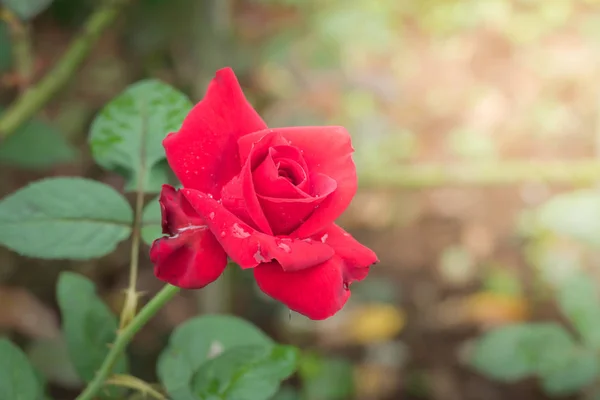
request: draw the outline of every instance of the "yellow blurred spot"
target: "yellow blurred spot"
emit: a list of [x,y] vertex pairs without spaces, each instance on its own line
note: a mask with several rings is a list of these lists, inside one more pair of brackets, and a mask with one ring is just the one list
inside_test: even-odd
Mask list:
[[527,319],[529,315],[529,309],[528,304],[523,297],[490,292],[479,292],[466,298],[464,304],[467,317],[473,323],[484,325],[500,325],[512,322],[522,321]]
[[365,344],[390,340],[402,331],[406,321],[406,316],[404,312],[389,304],[369,304],[360,306],[352,311],[349,320],[348,334],[350,341],[356,344]]

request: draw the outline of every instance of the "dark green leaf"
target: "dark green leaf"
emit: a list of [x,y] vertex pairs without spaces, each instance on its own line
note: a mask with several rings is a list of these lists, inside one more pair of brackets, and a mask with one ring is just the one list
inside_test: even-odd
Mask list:
[[562,396],[574,394],[593,383],[598,376],[599,370],[597,355],[585,349],[572,353],[567,363],[560,368],[542,375],[542,386],[546,393],[556,396]]
[[23,352],[16,346],[6,339],[0,339],[0,399],[21,400],[38,400],[42,398],[43,394],[43,388],[40,384],[36,372],[31,365]]
[[302,382],[303,398],[314,400],[344,400],[352,397],[354,392],[354,376],[352,364],[346,360],[338,358],[324,358],[314,354],[307,354],[302,357],[300,363],[299,372]]
[[561,283],[557,297],[560,308],[564,315],[568,317],[570,321],[585,342],[593,349],[600,350],[600,299],[597,286],[593,279],[585,274],[581,273],[577,273],[572,276]]
[[4,4],[7,8],[13,12],[23,20],[29,20],[33,18],[49,7],[53,0],[0,0],[0,3]]
[[[60,276],[57,287],[57,297],[62,316],[63,328],[69,354],[75,368],[82,379],[88,382],[92,380],[103,361],[109,351],[109,346],[114,342],[118,327],[117,319],[103,302],[97,297],[95,285],[85,277],[71,272],[63,272]],[[113,373],[127,373],[127,360],[123,357],[117,362]]]
[[160,356],[157,367],[157,373],[161,382],[173,400],[194,399],[190,386],[194,373],[210,358],[235,346],[250,345],[267,345],[273,343],[271,339],[253,325],[239,318],[223,315],[208,315],[192,319],[181,325],[174,331],[170,338],[169,345]]
[[109,170],[119,173],[127,178],[127,190],[135,190],[141,173],[144,178],[144,189],[148,192],[159,191],[162,183],[166,182],[169,175],[167,163],[163,162],[165,155],[161,140],[169,133],[177,131],[193,105],[186,96],[170,86],[157,80],[149,79],[132,85],[109,103],[95,119],[91,128],[90,142],[93,155],[98,164]]
[[563,367],[569,360],[575,350],[575,344],[572,339],[564,329],[558,325],[549,323],[531,324],[524,323],[504,326],[487,333],[477,341],[471,360],[472,365],[478,370],[489,377],[502,381],[513,382],[540,373],[549,373]]
[[295,370],[298,357],[298,350],[290,346],[270,345],[239,346],[232,348],[215,358],[205,363],[195,374],[192,383],[194,394],[201,399],[209,399],[216,398],[232,400],[267,400],[277,392],[281,381],[289,377]]
[[143,212],[142,220],[142,224],[141,234],[142,238],[146,243],[150,245],[156,239],[162,236],[161,216],[161,212],[159,200],[159,195],[147,204]]
[[22,126],[5,140],[0,147],[0,163],[22,167],[35,169],[44,168],[57,164],[64,163],[74,160],[77,152],[73,146],[55,129],[51,126],[42,122],[36,120],[32,120]]
[[116,191],[105,184],[81,178],[60,177],[46,179],[35,182],[0,200],[0,243],[15,251],[28,256],[50,259],[88,259],[102,256],[112,251],[118,243],[129,236],[132,211],[126,200]]

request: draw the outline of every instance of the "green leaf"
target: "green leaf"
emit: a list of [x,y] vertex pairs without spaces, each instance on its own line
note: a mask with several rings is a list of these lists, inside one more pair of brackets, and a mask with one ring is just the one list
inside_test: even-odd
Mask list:
[[127,191],[136,190],[139,177],[143,175],[144,183],[143,187],[146,192],[156,192],[160,190],[161,184],[166,182],[169,175],[168,164],[164,162],[165,156],[162,141],[167,134],[178,130],[185,117],[193,105],[184,94],[164,83],[153,79],[149,79],[131,85],[122,93],[105,106],[92,123],[90,141],[92,153],[97,163],[107,169],[119,173],[127,178]]
[[151,245],[154,240],[162,236],[161,215],[161,210],[159,200],[160,196],[157,196],[146,205],[142,215],[142,223],[141,236],[145,243]]
[[[57,297],[62,316],[63,329],[70,357],[77,372],[82,379],[87,382],[92,380],[109,351],[109,346],[114,342],[118,327],[117,319],[105,304],[97,297],[95,284],[83,276],[70,272],[64,272],[60,275],[57,287]],[[127,361],[125,357],[121,357],[114,367],[113,373],[127,373]]]
[[18,166],[24,168],[40,169],[74,160],[77,154],[76,149],[53,127],[40,121],[32,120],[22,126],[5,140],[0,148],[0,163]]
[[593,349],[600,350],[600,299],[597,286],[594,280],[586,274],[577,272],[561,283],[557,296],[557,300],[564,315],[568,318],[583,340],[587,344]]
[[132,218],[132,210],[124,197],[107,185],[87,179],[70,177],[46,178],[35,182],[0,200],[0,243],[17,252],[27,256],[50,259],[89,259],[102,256],[113,251],[116,245],[130,235],[130,225]]
[[538,210],[538,217],[541,227],[555,234],[571,238],[592,246],[600,247],[600,192],[593,189],[585,189],[563,194],[554,197],[542,205]]
[[550,323],[530,324],[519,324],[507,325],[491,331],[479,338],[473,351],[471,363],[475,368],[487,376],[500,381],[513,382],[537,374],[543,374],[558,370],[568,363],[575,349],[575,344],[572,339],[564,329],[558,325]]
[[303,398],[314,400],[341,400],[352,398],[355,390],[354,383],[354,376],[353,367],[351,363],[344,359],[338,358],[324,358],[315,354],[307,354],[302,357],[300,363],[299,372],[302,382]]
[[0,0],[0,2],[13,12],[23,20],[29,20],[33,18],[49,7],[53,0]]
[[6,339],[0,339],[0,399],[21,400],[38,400],[42,398],[43,394],[43,388],[38,379],[36,372],[29,362],[24,353],[16,346]]
[[563,367],[552,371],[542,375],[542,386],[545,392],[554,396],[564,396],[574,394],[593,383],[598,376],[599,370],[597,355],[587,349],[583,349],[574,353]]
[[170,338],[168,347],[160,355],[157,366],[157,373],[161,382],[173,400],[195,399],[191,391],[191,384],[193,375],[205,362],[220,353],[236,346],[251,345],[266,345],[273,344],[272,340],[255,326],[239,318],[223,315],[208,315],[191,319],[177,328],[173,333]]
[[267,400],[276,393],[282,381],[290,376],[295,371],[298,357],[298,350],[291,346],[275,345],[268,345],[238,346],[226,351],[217,357],[207,362],[196,372],[192,383],[194,394],[201,399],[212,399],[217,398],[235,400]]

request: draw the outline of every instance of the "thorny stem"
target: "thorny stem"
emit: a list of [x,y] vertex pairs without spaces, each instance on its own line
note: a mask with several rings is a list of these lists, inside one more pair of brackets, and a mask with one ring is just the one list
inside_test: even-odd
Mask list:
[[81,32],[73,41],[57,63],[37,84],[26,91],[16,99],[14,103],[0,116],[0,141],[6,138],[13,133],[25,122],[44,106],[70,79],[89,53],[92,47],[97,41],[102,33],[117,17],[121,9],[129,0],[105,0],[85,23]]
[[115,341],[94,378],[80,395],[75,400],[92,400],[101,389],[107,379],[110,375],[114,365],[125,350],[126,347],[137,332],[180,290],[177,287],[167,284],[147,303],[125,328],[119,330]]
[[139,163],[140,162],[136,192],[135,211],[132,229],[132,241],[130,259],[129,278],[129,282],[123,307],[120,320],[120,328],[124,327],[133,317],[137,309],[138,294],[136,288],[139,265],[139,252],[141,232],[142,217],[144,202],[144,193],[146,174],[146,142],[148,117],[145,105],[143,103],[140,112],[142,118],[140,155]]

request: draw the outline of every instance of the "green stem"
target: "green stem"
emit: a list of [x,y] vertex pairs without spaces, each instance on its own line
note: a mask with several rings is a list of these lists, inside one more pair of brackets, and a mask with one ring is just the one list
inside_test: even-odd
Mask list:
[[[137,310],[138,296],[136,289],[139,265],[139,251],[141,236],[141,231],[142,217],[144,202],[144,185],[146,177],[146,145],[140,146],[140,161],[136,194],[134,218],[132,226],[132,239],[129,274],[129,284],[127,289],[123,308],[121,313],[120,324],[121,328],[128,324],[130,320],[135,314]],[[147,110],[144,102],[140,111],[142,116],[141,137],[141,142],[145,143],[147,132],[148,117]]]
[[137,332],[180,290],[177,287],[167,284],[146,304],[127,326],[118,332],[116,339],[104,361],[94,378],[80,395],[75,400],[92,400],[97,393],[101,390],[106,380],[110,376],[113,366],[125,350],[126,347]]
[[2,11],[2,18],[6,21],[10,33],[15,70],[17,76],[18,86],[23,90],[28,87],[32,80],[34,71],[34,60],[32,48],[31,29],[29,24],[20,21],[18,17],[7,8]]
[[90,17],[85,23],[82,31],[74,40],[58,62],[44,77],[40,82],[23,93],[0,117],[0,140],[4,139],[16,131],[22,124],[28,120],[38,111],[73,77],[74,73],[88,55],[92,47],[97,41],[102,33],[116,18],[121,8],[128,0],[106,0]]

